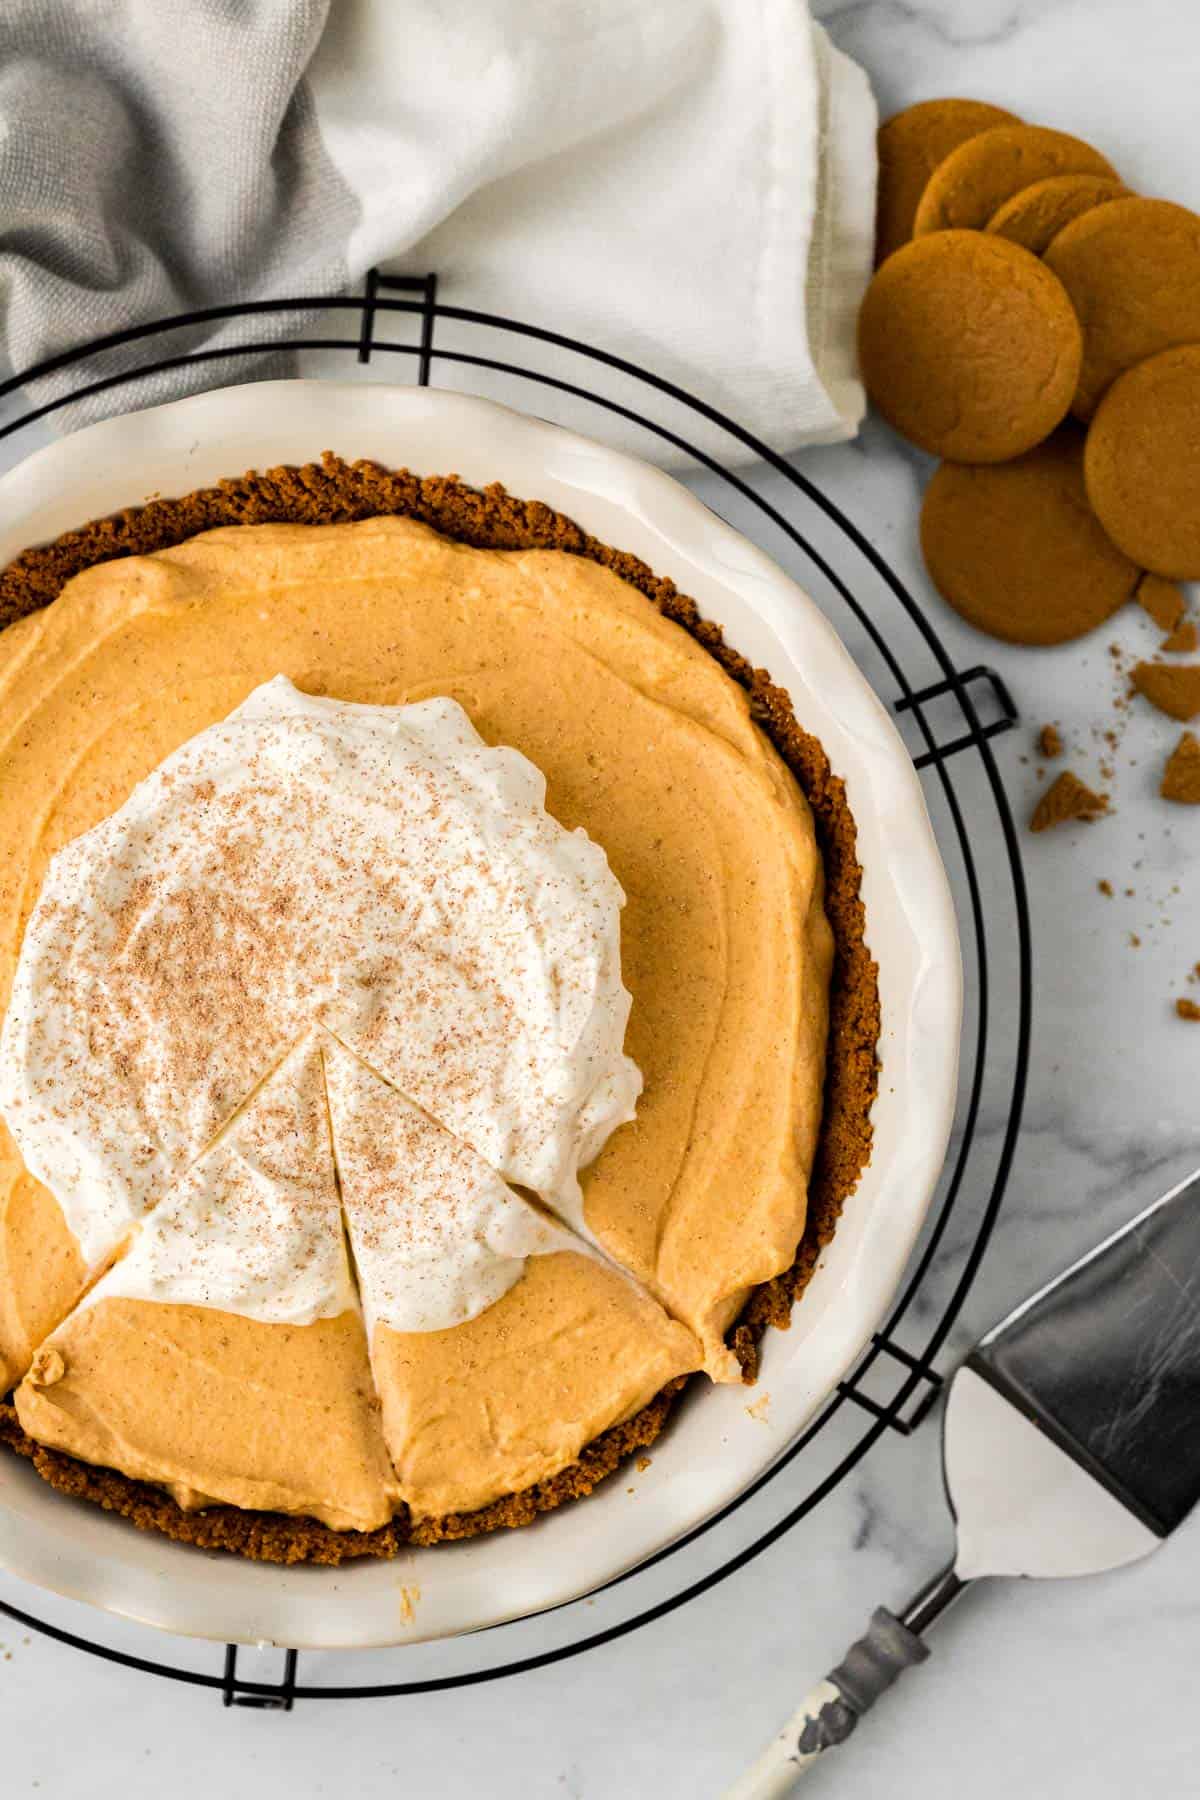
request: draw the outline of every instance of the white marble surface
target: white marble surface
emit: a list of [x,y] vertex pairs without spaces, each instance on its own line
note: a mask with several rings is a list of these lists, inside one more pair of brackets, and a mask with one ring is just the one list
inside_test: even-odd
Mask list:
[[[936,1426],[905,1440],[889,1435],[828,1501],[736,1575],[681,1611],[573,1662],[490,1686],[411,1700],[302,1705],[293,1715],[222,1710],[212,1694],[136,1678],[0,1621],[0,1698],[7,1795],[253,1795],[468,1796],[715,1796],[863,1625],[874,1603],[901,1604],[949,1551],[950,1529],[939,1486]],[[1025,1291],[1200,1161],[1200,1031],[1175,1021],[1168,1003],[1200,956],[1200,821],[1154,798],[1156,772],[1172,736],[1164,722],[1136,714],[1117,753],[1114,818],[1023,843],[1032,904],[1036,961],[1036,1018],[1029,1104],[1006,1207],[954,1343],[965,1344]],[[1146,1565],[1084,1584],[997,1586],[970,1594],[937,1632],[935,1655],[812,1780],[812,1791],[882,1800],[1059,1795],[1100,1800],[1150,1792],[1170,1800],[1197,1792],[1195,1666],[1200,1644],[1200,1524],[1194,1521]],[[1135,187],[1200,206],[1195,128],[1200,9],[1178,0],[820,0],[814,9],[875,79],[884,113],[926,95],[970,93],[1096,140]],[[954,623],[930,594],[913,555],[920,463],[874,424],[856,446],[806,455],[800,466],[846,506],[925,597],[960,665],[987,657],[1008,679],[1029,727],[999,742],[997,754],[1016,812],[1026,815],[1035,793],[1031,728],[1049,717],[1062,722],[1080,772],[1097,777],[1095,729],[1112,722],[1110,640],[1147,653],[1157,639],[1132,609],[1095,643],[1036,655],[988,644]],[[569,1639],[668,1593],[680,1578],[670,1563],[602,1600],[517,1630],[516,1655]],[[728,1532],[688,1556],[688,1577],[736,1550],[811,1485],[803,1462]],[[301,1673],[311,1681],[403,1679],[402,1661],[306,1656]],[[110,1641],[210,1670],[216,1655],[118,1629]],[[0,1582],[0,1596],[82,1632],[92,1623],[81,1611]],[[941,1266],[948,1280],[962,1251],[952,1232]],[[502,1645],[486,1639],[470,1655],[494,1659]],[[996,1006],[1012,1007],[1002,967]],[[452,1650],[428,1667],[457,1667]]]

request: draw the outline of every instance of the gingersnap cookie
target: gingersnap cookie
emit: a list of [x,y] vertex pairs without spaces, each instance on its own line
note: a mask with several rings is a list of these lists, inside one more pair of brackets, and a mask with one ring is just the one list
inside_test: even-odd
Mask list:
[[1088,498],[1106,532],[1121,549],[1153,573],[1176,580],[1200,579],[1200,343],[1165,350],[1121,374],[1103,395],[1088,431],[1083,461]]
[[1088,505],[1082,473],[1082,431],[1071,423],[1026,455],[1002,465],[971,467],[946,462],[936,471],[926,491],[921,517],[921,543],[927,569],[940,594],[964,619],[990,635],[1026,645],[1052,645],[1079,637],[1103,623],[1135,591],[1140,571],[1105,535]]
[[1057,234],[1045,255],[1046,264],[1062,280],[1084,329],[1084,358],[1073,410],[1085,420],[1091,417],[1108,386],[1126,369],[1174,345],[1200,341],[1200,215],[1164,200],[1135,197],[1111,202],[1084,214]]
[[876,237],[876,265],[912,237],[914,218],[924,189],[933,172],[949,154],[971,138],[1002,125],[1020,123],[1014,114],[996,106],[968,99],[944,98],[918,103],[893,116],[880,127],[877,139],[879,168]]
[[1020,454],[1048,435],[1064,416],[1076,387],[1081,346],[1079,324],[1061,285],[1035,256],[1003,239],[965,231],[949,231],[914,240],[897,251],[874,275],[860,310],[858,332],[860,362],[865,387],[882,415],[904,436],[931,453],[961,462],[998,462]]
[[1090,145],[1068,134],[1037,126],[1013,125],[996,127],[966,141],[941,163],[927,182],[914,219],[914,237],[950,229],[983,229],[1003,204],[1019,192],[1042,180],[1065,174],[1090,174],[1118,180],[1112,165]]
[[1078,173],[1049,177],[1021,190],[1004,203],[987,223],[986,230],[1021,245],[1035,255],[1042,255],[1059,232],[1075,219],[1096,207],[1118,199],[1131,197],[1130,190],[1114,177]]

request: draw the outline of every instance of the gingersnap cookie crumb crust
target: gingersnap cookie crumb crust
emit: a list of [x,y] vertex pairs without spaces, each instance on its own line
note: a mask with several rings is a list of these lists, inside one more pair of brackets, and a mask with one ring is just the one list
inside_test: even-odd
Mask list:
[[43,1447],[21,1430],[14,1406],[0,1402],[0,1443],[30,1461],[37,1474],[58,1491],[124,1517],[140,1528],[201,1549],[230,1551],[250,1559],[280,1564],[312,1563],[331,1566],[366,1557],[391,1558],[407,1548],[465,1539],[504,1527],[518,1528],[566,1501],[586,1496],[632,1454],[646,1448],[656,1440],[685,1381],[678,1377],[631,1419],[608,1430],[588,1444],[577,1460],[549,1480],[472,1512],[414,1521],[402,1505],[388,1524],[372,1532],[335,1530],[314,1519],[220,1505],[185,1512],[165,1490]]
[[[787,694],[725,642],[719,626],[702,619],[695,602],[639,559],[588,535],[569,518],[540,502],[519,499],[498,485],[474,490],[452,475],[423,477],[366,461],[349,464],[327,451],[319,464],[254,471],[177,499],[158,499],[81,527],[25,552],[0,572],[0,630],[51,602],[74,575],[96,563],[162,550],[217,526],[273,523],[330,524],[390,514],[414,518],[456,542],[496,550],[551,549],[586,558],[612,570],[690,634],[747,693],[754,719],[791,770],[811,806],[824,867],[826,910],[835,940],[823,1120],[810,1186],[807,1227],[791,1268],[754,1291],[728,1337],[748,1382],[757,1374],[759,1341],[769,1324],[786,1330],[793,1307],[805,1289],[870,1156],[870,1110],[877,1090],[880,1011],[876,966],[867,948],[855,827],[842,780],[833,773],[822,745],[798,724]],[[181,1542],[269,1562],[334,1564],[364,1556],[390,1557],[409,1545],[429,1545],[529,1523],[540,1513],[587,1494],[634,1452],[647,1449],[661,1432],[686,1380],[670,1383],[632,1419],[601,1434],[556,1477],[472,1513],[412,1520],[403,1506],[389,1525],[371,1533],[333,1530],[311,1519],[218,1506],[187,1513],[156,1487],[43,1448],[22,1431],[12,1407],[0,1403],[0,1443],[27,1459],[49,1485]]]

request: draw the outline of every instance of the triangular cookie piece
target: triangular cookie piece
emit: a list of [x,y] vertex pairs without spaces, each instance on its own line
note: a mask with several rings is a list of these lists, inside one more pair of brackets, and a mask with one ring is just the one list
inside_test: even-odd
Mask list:
[[547,1479],[575,1460],[590,1439],[636,1412],[676,1376],[700,1367],[700,1344],[633,1281],[510,1188],[479,1156],[337,1043],[326,1047],[326,1068],[338,1174],[366,1317],[386,1439],[404,1498],[418,1518],[470,1511]]
[[372,1390],[363,1328],[349,1273],[331,1151],[320,1050],[311,1038],[292,1053],[137,1231],[128,1250],[38,1352],[15,1401],[22,1425],[33,1438],[93,1463],[166,1485],[186,1507],[213,1502],[313,1516],[336,1528],[370,1530],[389,1519],[396,1497]]

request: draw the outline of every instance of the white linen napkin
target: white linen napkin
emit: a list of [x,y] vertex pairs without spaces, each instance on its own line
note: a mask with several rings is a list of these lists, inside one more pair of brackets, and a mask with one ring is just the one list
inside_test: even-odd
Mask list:
[[[7,351],[16,369],[127,324],[225,301],[353,290],[371,265],[439,275],[443,301],[534,322],[644,366],[736,419],[778,451],[853,436],[865,407],[854,354],[854,320],[873,254],[875,107],[863,72],[833,49],[801,0],[438,0],[120,0],[81,10],[69,0],[8,0],[0,13],[0,280]],[[69,424],[250,373],[245,364],[219,360],[120,384],[68,409]],[[245,326],[193,329],[186,344],[215,348],[247,339]],[[88,363],[92,380],[133,367],[133,352],[118,348]],[[540,411],[589,429],[577,405],[546,392]],[[438,362],[434,380],[480,390],[480,375]],[[567,354],[515,358],[580,381]],[[464,339],[442,325],[437,343],[449,349]],[[615,376],[606,389],[620,400],[634,391]],[[705,440],[728,459],[730,441],[713,432]]]

